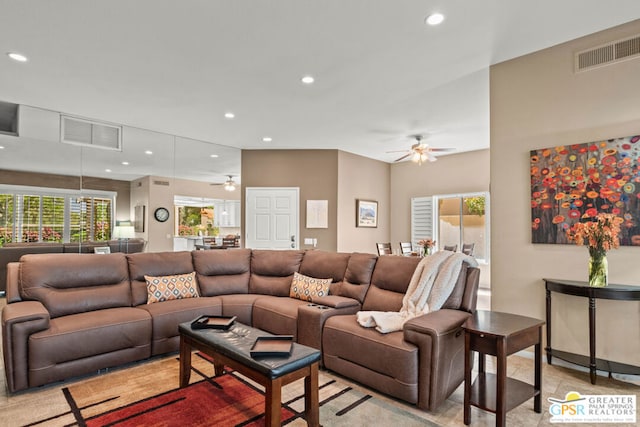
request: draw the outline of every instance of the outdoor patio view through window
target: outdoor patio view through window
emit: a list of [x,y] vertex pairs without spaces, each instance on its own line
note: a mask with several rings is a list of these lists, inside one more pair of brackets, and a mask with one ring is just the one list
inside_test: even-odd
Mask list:
[[79,242],[91,240],[98,241],[106,241],[111,238],[112,222],[112,216],[115,196],[59,194],[48,194],[44,191],[9,191],[0,187],[0,246],[9,242]]
[[457,251],[461,251],[464,244],[473,244],[473,256],[479,259],[486,259],[486,244],[487,228],[485,210],[486,197],[482,195],[457,195],[455,196],[437,196],[437,209],[438,245],[441,249],[445,246],[457,246]]

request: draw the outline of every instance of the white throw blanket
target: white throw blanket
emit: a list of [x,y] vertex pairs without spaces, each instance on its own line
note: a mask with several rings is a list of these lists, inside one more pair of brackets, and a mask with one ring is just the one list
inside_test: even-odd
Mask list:
[[464,261],[472,267],[478,266],[475,258],[464,254],[447,251],[439,251],[422,259],[413,274],[406,293],[403,298],[403,304],[400,312],[362,311],[357,313],[357,322],[364,327],[375,327],[380,333],[387,333],[401,330],[405,322],[417,316],[440,309],[452,292]]

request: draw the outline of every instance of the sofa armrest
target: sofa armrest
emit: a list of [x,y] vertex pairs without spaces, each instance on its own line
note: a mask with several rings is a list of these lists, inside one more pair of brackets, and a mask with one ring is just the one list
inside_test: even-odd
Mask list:
[[464,380],[464,336],[462,325],[472,314],[464,311],[449,309],[442,309],[415,318],[405,323],[403,330],[405,340],[419,347],[419,385],[417,406],[423,409],[432,410],[438,407]]
[[360,303],[356,300],[351,298],[334,295],[329,295],[327,296],[314,298],[313,303],[333,308],[359,307]]
[[[355,300],[349,298],[332,296],[317,299],[312,303],[300,306],[298,309],[297,328],[297,342],[304,345],[321,350],[322,340],[322,330],[327,319],[333,316],[354,314],[360,310],[360,304]],[[338,298],[333,301],[328,298]],[[355,304],[348,303],[352,300]],[[335,303],[335,307],[329,305]]]
[[407,337],[407,331],[414,331],[418,333],[427,334],[435,338],[436,337],[450,333],[453,330],[457,331],[461,329],[462,324],[470,317],[470,313],[465,311],[449,309],[442,309],[434,312],[428,313],[414,318],[408,321],[404,324],[405,340],[410,341]]
[[28,340],[30,335],[36,332],[45,330],[49,327],[50,315],[44,306],[39,301],[23,301],[6,305],[2,312],[2,339],[6,378],[9,391],[13,392],[28,388]]

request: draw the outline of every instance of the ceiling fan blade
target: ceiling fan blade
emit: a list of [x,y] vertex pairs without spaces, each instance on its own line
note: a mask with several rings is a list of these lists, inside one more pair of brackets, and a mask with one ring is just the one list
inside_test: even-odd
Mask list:
[[433,162],[437,161],[437,157],[428,152],[424,154],[426,155],[428,161]]
[[429,148],[429,151],[440,152],[444,152],[455,151],[455,148]]
[[410,151],[406,149],[404,150],[398,150],[390,151],[386,151],[386,153],[394,153],[405,152]]
[[407,154],[393,161],[396,162],[400,161],[410,156],[413,153],[407,153]]

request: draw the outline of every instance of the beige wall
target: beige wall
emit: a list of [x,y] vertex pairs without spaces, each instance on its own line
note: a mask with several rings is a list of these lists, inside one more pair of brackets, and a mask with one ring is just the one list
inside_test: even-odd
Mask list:
[[[389,164],[336,150],[242,150],[242,200],[244,201],[244,187],[300,187],[300,249],[309,249],[313,246],[303,244],[305,238],[317,238],[317,249],[332,251],[346,251],[375,252],[375,242],[380,241],[388,241],[389,207]],[[378,228],[355,228],[355,204],[357,198],[379,201],[379,221]],[[306,229],[306,200],[328,200],[328,229]],[[244,230],[244,203],[242,203],[242,222]]]
[[[389,234],[391,218],[390,213],[390,167],[387,163],[340,151],[338,158],[338,193],[337,250],[341,252],[355,252],[376,253],[376,242],[389,242]],[[356,228],[356,199],[378,201],[378,221],[377,228]]]
[[117,193],[116,200],[115,220],[125,219],[129,218],[130,203],[129,205],[130,194],[129,183],[128,181],[113,180],[83,176],[81,180],[80,176],[49,174],[7,170],[0,170],[0,184],[29,186],[51,188],[78,190],[82,188],[91,190],[112,191]]
[[489,178],[490,172],[489,149],[477,151],[446,155],[441,157],[435,162],[427,162],[419,166],[412,161],[393,164],[391,168],[391,207],[391,218],[390,235],[392,242],[410,241],[411,233],[411,198],[438,195],[489,191]]
[[[303,244],[305,238],[317,238],[317,249],[335,251],[337,246],[336,230],[337,224],[336,215],[337,209],[338,167],[338,150],[242,150],[242,166],[241,223],[244,231],[245,199],[245,187],[300,187],[300,249],[309,249],[313,246]],[[329,212],[327,229],[306,229],[306,200],[328,200]]]
[[[640,133],[640,58],[577,74],[573,73],[573,55],[576,51],[640,33],[640,20],[494,66],[491,70],[491,166],[492,282],[492,309],[545,318],[545,296],[542,278],[587,279],[588,252],[586,248],[572,245],[554,245],[532,244],[530,234],[529,153],[531,149],[586,142]],[[640,302],[597,301],[597,348],[599,357],[640,365]],[[583,298],[559,296],[553,294],[553,346],[569,351],[588,354],[587,327],[587,301]],[[610,281],[614,283],[640,284],[639,247],[624,247],[609,253]]]

